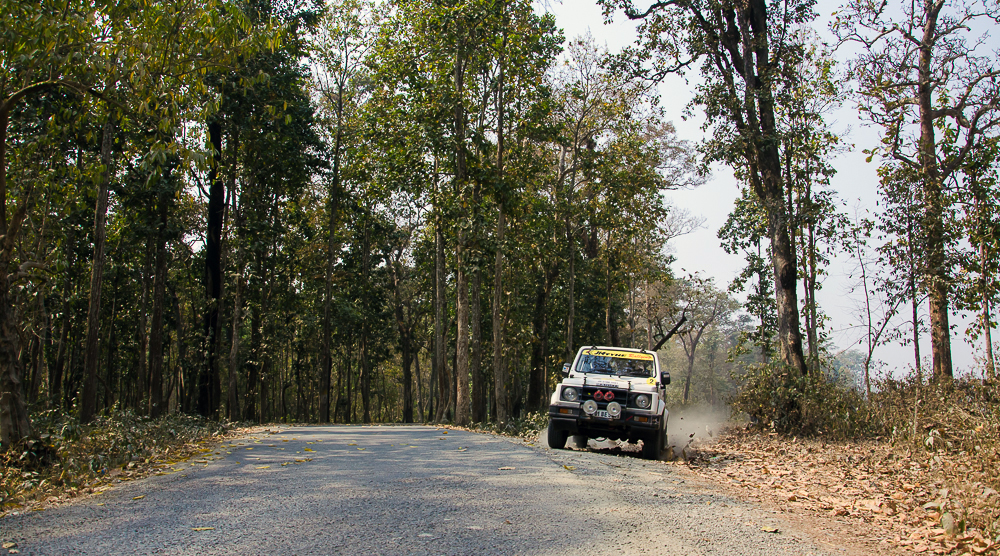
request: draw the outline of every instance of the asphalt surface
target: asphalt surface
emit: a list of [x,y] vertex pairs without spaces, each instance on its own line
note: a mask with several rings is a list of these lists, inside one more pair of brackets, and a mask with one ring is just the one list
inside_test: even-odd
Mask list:
[[729,496],[680,467],[600,450],[551,450],[542,445],[496,436],[420,426],[361,426],[281,427],[279,432],[259,433],[221,445],[201,459],[193,458],[146,479],[123,483],[108,491],[67,505],[0,518],[0,538],[20,554],[45,555],[165,554],[202,555],[451,554],[592,555],[672,554],[699,555],[842,555],[839,550],[811,539],[775,514]]

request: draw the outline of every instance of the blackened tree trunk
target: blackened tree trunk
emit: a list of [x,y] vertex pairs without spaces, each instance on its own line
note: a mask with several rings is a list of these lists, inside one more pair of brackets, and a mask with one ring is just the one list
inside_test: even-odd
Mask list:
[[219,304],[222,288],[222,251],[221,247],[225,205],[225,185],[219,170],[222,145],[222,128],[219,120],[213,120],[208,125],[209,137],[212,150],[212,163],[208,178],[209,188],[206,242],[206,261],[204,280],[206,300],[206,311],[204,321],[205,360],[201,369],[198,382],[198,413],[204,416],[212,416],[217,411],[219,401],[216,393],[218,380],[217,357],[220,327],[219,314]]
[[[235,245],[237,262],[236,266],[237,270],[235,278],[236,288],[233,305],[232,324],[232,333],[229,358],[227,397],[226,409],[228,418],[233,421],[238,420],[241,414],[240,410],[238,380],[240,360],[239,343],[240,317],[242,306],[242,287],[244,276],[244,252],[240,237],[242,226],[242,220],[241,213],[237,213],[234,224],[229,235],[228,246]],[[239,140],[239,128],[233,131],[229,147],[229,167],[228,186],[231,200],[233,204],[241,204],[236,199],[236,185],[238,168]]]
[[434,363],[438,387],[438,401],[434,420],[439,423],[444,421],[447,410],[450,404],[450,382],[448,374],[445,353],[444,319],[445,297],[445,273],[444,240],[443,225],[439,214],[436,223],[435,240],[435,317],[434,321],[435,349]]

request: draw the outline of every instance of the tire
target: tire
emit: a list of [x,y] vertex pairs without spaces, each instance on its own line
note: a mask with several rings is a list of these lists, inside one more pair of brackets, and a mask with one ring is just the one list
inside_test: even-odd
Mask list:
[[581,450],[586,450],[588,447],[588,442],[589,438],[583,435],[573,435],[571,438],[574,447]]
[[550,424],[547,430],[547,440],[548,446],[552,449],[564,449],[568,438],[568,431],[555,428]]
[[654,434],[644,440],[642,453],[644,458],[652,460],[659,460],[664,449],[665,439],[665,432],[662,428],[657,430]]

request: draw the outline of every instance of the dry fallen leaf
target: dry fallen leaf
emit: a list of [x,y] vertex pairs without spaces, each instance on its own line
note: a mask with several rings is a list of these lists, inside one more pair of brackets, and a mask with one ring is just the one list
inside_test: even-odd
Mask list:
[[4,549],[9,549],[18,547],[16,542],[3,542],[0,546]]
[[257,466],[256,469],[267,469],[271,467],[269,465],[265,465],[263,466]]
[[571,470],[569,471],[575,470],[575,466],[567,465],[563,465],[563,467],[567,470]]
[[208,531],[213,530],[216,528],[212,527],[194,527],[190,529],[193,531]]
[[507,466],[502,466],[504,467],[499,467],[498,470],[515,470],[515,467]]
[[133,497],[133,500],[140,500],[144,498],[145,496],[146,495],[141,495],[139,496]]
[[779,528],[772,526],[765,526],[761,528],[761,531],[769,533],[775,533],[779,532]]

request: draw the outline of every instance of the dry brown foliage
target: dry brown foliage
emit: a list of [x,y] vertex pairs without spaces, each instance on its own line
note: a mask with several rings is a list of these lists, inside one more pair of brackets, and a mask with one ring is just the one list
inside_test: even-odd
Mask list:
[[72,416],[59,415],[49,423],[36,421],[42,430],[41,439],[34,439],[23,448],[15,447],[0,455],[0,517],[10,512],[37,511],[83,496],[98,494],[121,483],[164,472],[171,465],[216,451],[221,441],[256,431],[259,427],[249,428],[217,423],[180,415],[167,416],[154,421],[121,414],[100,417],[92,426],[80,426]]
[[875,531],[877,543],[885,548],[894,547],[906,552],[936,554],[997,554],[1000,543],[1000,496],[997,492],[996,468],[988,469],[983,460],[967,452],[930,451],[899,442],[876,440],[828,443],[821,440],[804,440],[732,428],[713,443],[692,446],[687,464],[698,474],[752,494],[768,498],[790,511],[854,521],[868,526],[857,530]]

